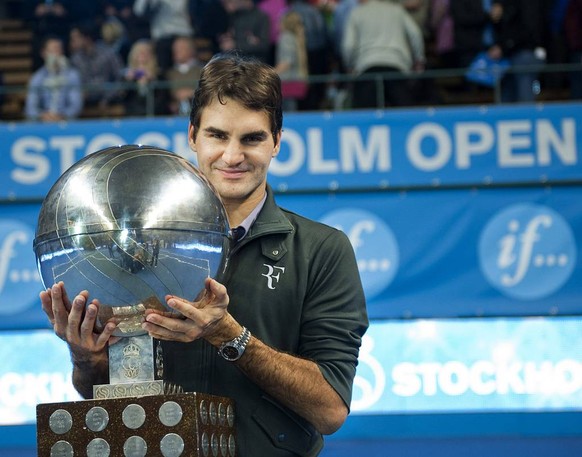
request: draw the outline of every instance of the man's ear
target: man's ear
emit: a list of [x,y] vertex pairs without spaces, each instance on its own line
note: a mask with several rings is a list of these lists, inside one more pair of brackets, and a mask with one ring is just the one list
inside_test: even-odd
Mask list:
[[195,127],[190,123],[189,122],[188,131],[188,143],[191,149],[195,152],[196,152],[195,136],[196,136]]
[[277,135],[276,136],[276,141],[272,155],[272,157],[276,157],[279,153],[280,152],[281,140],[282,131],[279,131]]

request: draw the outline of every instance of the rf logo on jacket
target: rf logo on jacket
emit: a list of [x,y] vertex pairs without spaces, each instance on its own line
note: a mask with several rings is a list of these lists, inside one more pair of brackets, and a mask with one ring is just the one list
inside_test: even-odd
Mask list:
[[285,271],[285,267],[274,266],[266,264],[262,264],[267,268],[267,273],[264,273],[261,275],[267,278],[267,284],[268,288],[274,290],[275,288],[274,282],[279,282],[280,277]]

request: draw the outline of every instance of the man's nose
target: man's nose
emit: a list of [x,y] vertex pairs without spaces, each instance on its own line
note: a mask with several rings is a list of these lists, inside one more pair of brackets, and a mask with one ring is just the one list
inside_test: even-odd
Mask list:
[[226,147],[223,154],[223,159],[226,164],[230,166],[238,164],[243,161],[244,155],[242,146],[239,141],[230,141]]

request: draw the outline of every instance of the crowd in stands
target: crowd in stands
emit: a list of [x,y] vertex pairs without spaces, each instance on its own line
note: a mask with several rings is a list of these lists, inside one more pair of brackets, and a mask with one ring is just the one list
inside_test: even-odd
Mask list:
[[[568,88],[573,99],[582,99],[582,71],[572,71],[553,78],[541,71],[547,63],[582,63],[582,0],[93,0],[23,0],[23,18],[34,32],[34,73],[29,84],[26,111],[27,119],[50,121],[77,117],[84,107],[92,106],[99,110],[116,103],[124,105],[126,114],[140,116],[149,113],[186,115],[201,68],[212,54],[235,49],[272,64],[282,78],[286,110],[316,110],[331,107],[369,108],[379,106],[411,106],[432,92],[430,83],[422,79],[406,77],[430,69],[468,69],[462,90],[470,90],[473,84],[487,85],[500,81],[502,100],[506,102],[532,102],[545,84]],[[317,77],[335,75],[353,75],[351,83],[321,83]],[[488,80],[469,78],[469,70],[479,67],[490,71]],[[195,45],[201,38],[208,46],[203,58]]]

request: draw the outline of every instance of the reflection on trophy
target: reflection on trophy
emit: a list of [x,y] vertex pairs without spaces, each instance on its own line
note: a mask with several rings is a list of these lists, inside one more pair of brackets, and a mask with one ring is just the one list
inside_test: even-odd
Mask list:
[[191,456],[233,457],[237,454],[234,427],[234,405],[231,399],[200,393],[183,393],[181,387],[164,383],[162,347],[141,329],[145,311],[150,308],[168,312],[164,297],[168,294],[193,299],[203,292],[206,277],[219,278],[225,269],[229,245],[227,216],[220,199],[207,181],[194,166],[183,158],[162,149],[144,146],[127,145],[104,149],[82,159],[63,174],[47,194],[40,210],[34,248],[41,277],[46,288],[62,280],[69,291],[89,290],[89,302],[94,299],[100,303],[98,321],[100,327],[113,320],[117,325],[115,335],[121,337],[120,341],[109,346],[109,384],[93,386],[94,400],[37,405],[37,436],[39,456],[63,457],[85,455],[90,457],[162,455],[166,457]]

